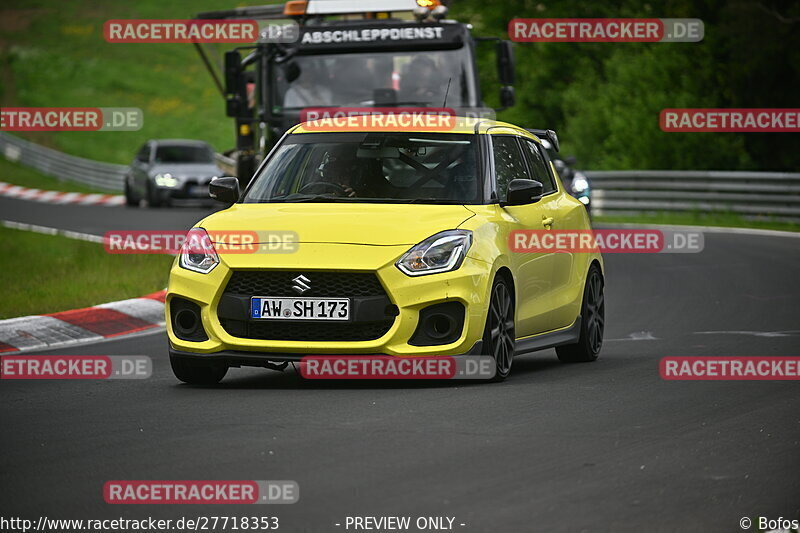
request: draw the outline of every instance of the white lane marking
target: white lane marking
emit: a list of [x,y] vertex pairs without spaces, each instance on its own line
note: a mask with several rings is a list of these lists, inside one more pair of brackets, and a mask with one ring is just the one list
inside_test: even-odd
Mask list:
[[656,337],[649,331],[641,331],[639,332],[630,333],[627,337],[623,338],[613,339],[604,339],[604,341],[640,341],[661,340]]
[[101,236],[90,234],[37,225],[7,220],[0,220],[0,225],[10,228],[15,229],[49,235],[60,235],[69,238],[88,241],[102,244],[106,242],[105,238]]
[[676,225],[664,224],[647,224],[625,223],[605,223],[597,222],[597,228],[613,228],[617,227],[621,228],[664,229],[695,231],[701,231],[707,233],[742,234],[746,235],[800,238],[800,232],[747,228],[708,226]]
[[707,331],[693,332],[694,334],[713,335],[719,334],[726,335],[746,335],[750,336],[774,338],[775,337],[788,337],[800,335],[800,330],[787,330],[783,331]]

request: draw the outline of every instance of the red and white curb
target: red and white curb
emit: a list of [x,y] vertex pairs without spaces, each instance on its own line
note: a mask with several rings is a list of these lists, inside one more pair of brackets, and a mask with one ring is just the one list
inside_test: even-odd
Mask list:
[[147,296],[103,304],[93,307],[50,314],[29,316],[4,320],[0,320],[0,353],[10,353],[49,349],[87,342],[92,342],[165,326],[165,290]]
[[50,190],[32,189],[16,185],[0,182],[0,196],[53,204],[113,206],[122,205],[126,202],[123,195],[96,194],[54,191]]

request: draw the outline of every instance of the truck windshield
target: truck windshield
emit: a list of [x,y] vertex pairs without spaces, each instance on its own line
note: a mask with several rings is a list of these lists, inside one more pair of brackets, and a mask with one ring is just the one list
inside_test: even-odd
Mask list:
[[374,202],[478,204],[481,190],[476,164],[475,135],[443,133],[309,133],[289,135],[275,151],[257,176],[244,198],[244,203],[283,202]]
[[477,105],[473,70],[467,47],[454,50],[403,52],[358,53],[315,55],[297,55],[294,59],[300,71],[299,77],[290,83],[285,80],[282,69],[276,69],[277,74],[278,104],[288,109],[322,106],[373,106],[410,105],[443,106],[447,91],[447,107],[473,107]]

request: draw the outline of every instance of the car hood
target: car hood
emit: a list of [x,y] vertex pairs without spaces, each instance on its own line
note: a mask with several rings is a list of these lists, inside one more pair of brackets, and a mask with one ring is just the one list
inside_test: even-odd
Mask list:
[[154,164],[149,170],[149,173],[154,176],[158,174],[171,173],[175,178],[186,177],[208,177],[222,175],[220,170],[214,163],[189,163],[185,164],[175,163]]
[[198,225],[210,232],[245,231],[268,232],[294,234],[297,243],[348,244],[371,246],[411,246],[440,231],[454,229],[475,214],[462,205],[315,203],[271,203],[267,204],[236,204],[230,208],[207,217]]

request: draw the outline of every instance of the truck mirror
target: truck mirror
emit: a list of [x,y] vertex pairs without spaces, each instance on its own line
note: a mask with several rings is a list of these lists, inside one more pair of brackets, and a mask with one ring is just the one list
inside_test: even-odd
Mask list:
[[228,95],[232,95],[237,93],[239,89],[239,81],[242,73],[241,62],[241,57],[238,51],[233,50],[225,53],[224,57],[225,73],[225,93]]
[[501,85],[506,86],[514,85],[515,81],[515,60],[511,42],[507,40],[501,40],[497,42],[496,49],[498,76]]
[[290,83],[294,82],[300,76],[302,71],[298,64],[294,61],[289,61],[283,65],[283,69],[286,80]]
[[514,87],[510,86],[503,86],[500,90],[500,102],[503,109],[508,108],[514,106],[516,100]]

